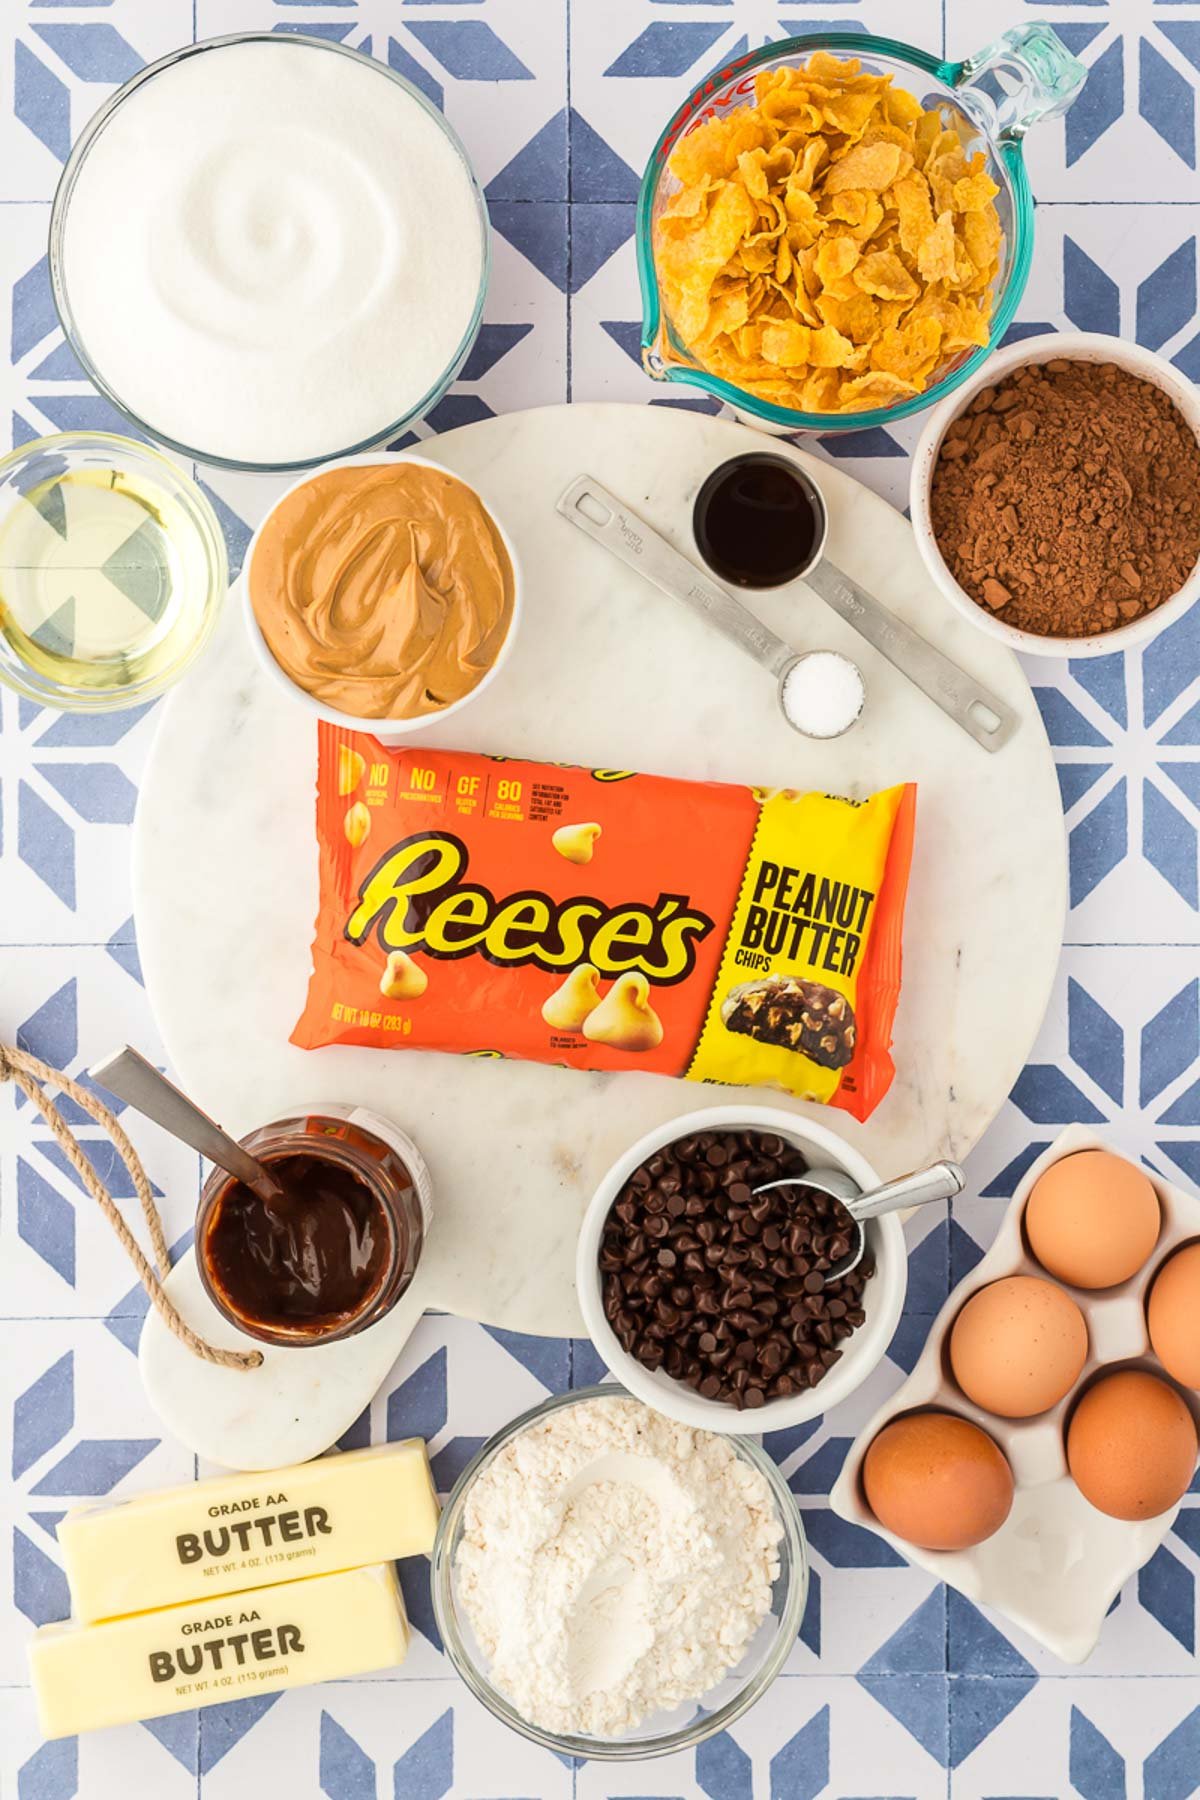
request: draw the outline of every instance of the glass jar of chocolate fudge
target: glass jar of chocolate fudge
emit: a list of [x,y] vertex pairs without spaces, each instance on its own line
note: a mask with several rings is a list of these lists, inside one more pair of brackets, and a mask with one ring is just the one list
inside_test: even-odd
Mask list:
[[365,1109],[329,1105],[261,1127],[239,1140],[276,1181],[278,1193],[266,1196],[219,1169],[212,1170],[201,1192],[194,1245],[202,1286],[222,1316],[248,1335],[275,1346],[312,1346],[345,1339],[380,1321],[412,1283],[432,1214],[429,1173],[415,1144],[392,1123]]

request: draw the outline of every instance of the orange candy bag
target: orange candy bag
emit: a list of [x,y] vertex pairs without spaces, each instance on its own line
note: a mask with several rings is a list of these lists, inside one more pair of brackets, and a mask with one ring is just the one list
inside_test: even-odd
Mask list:
[[317,803],[320,898],[309,999],[291,1040],[304,1049],[339,1043],[513,1057],[599,1071],[638,1068],[709,1082],[770,1086],[867,1117],[892,1083],[891,1030],[900,988],[902,923],[915,820],[915,787],[903,784],[861,801],[409,747],[386,747],[371,736],[320,725]]

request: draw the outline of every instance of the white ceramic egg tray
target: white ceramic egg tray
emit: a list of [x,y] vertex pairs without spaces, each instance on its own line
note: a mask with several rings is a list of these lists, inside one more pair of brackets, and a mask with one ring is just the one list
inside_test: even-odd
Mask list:
[[[998,1279],[1020,1273],[1054,1280],[1029,1254],[1021,1231],[1024,1205],[1038,1177],[1061,1158],[1086,1149],[1119,1150],[1084,1127],[1070,1126],[1030,1168],[1016,1190],[990,1250],[949,1297],[910,1376],[870,1420],[853,1445],[830,1498],[840,1517],[878,1533],[906,1558],[1017,1625],[1065,1663],[1081,1663],[1095,1647],[1111,1601],[1126,1580],[1150,1558],[1167,1533],[1179,1508],[1134,1524],[1110,1518],[1087,1502],[1068,1475],[1063,1438],[1064,1422],[1081,1387],[1103,1366],[1138,1366],[1163,1374],[1149,1347],[1144,1298],[1156,1272],[1172,1251],[1200,1235],[1200,1197],[1166,1183],[1147,1168],[1164,1216],[1159,1240],[1146,1266],[1127,1283],[1098,1293],[1065,1286],[1083,1309],[1089,1332],[1089,1355],[1076,1387],[1056,1407],[1030,1420],[1002,1419],[969,1402],[951,1376],[945,1347],[950,1325],[972,1293]],[[981,1544],[961,1552],[931,1552],[916,1547],[881,1528],[862,1496],[861,1467],[869,1444],[884,1425],[897,1414],[935,1407],[972,1420],[990,1434],[1008,1456],[1016,1485],[1012,1509],[1002,1528]],[[1200,1427],[1200,1395],[1179,1388],[1190,1405]]]

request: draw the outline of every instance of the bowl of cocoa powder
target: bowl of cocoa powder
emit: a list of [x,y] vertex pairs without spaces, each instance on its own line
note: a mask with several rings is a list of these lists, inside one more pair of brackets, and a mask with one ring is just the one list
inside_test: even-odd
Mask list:
[[827,1273],[846,1256],[850,1223],[839,1202],[804,1186],[805,1169],[838,1168],[865,1192],[879,1179],[864,1158],[827,1127],[776,1107],[735,1105],[707,1108],[664,1123],[629,1147],[600,1183],[584,1217],[577,1251],[577,1285],[581,1309],[593,1344],[613,1374],[644,1403],[681,1423],[729,1434],[790,1428],[820,1415],[854,1391],[880,1363],[898,1323],[906,1292],[907,1260],[899,1214],[868,1221],[864,1259],[841,1279]]
[[1182,614],[1200,595],[1200,399],[1191,383],[1166,360],[1137,345],[1099,334],[1060,333],[1023,340],[994,355],[980,373],[933,411],[913,457],[910,515],[919,549],[934,581],[959,612],[1015,650],[1038,655],[1083,657],[1107,654],[1145,642]]

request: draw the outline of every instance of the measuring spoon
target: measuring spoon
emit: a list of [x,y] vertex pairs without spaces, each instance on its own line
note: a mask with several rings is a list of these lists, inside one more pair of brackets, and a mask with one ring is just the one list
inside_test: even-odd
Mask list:
[[557,502],[557,511],[607,550],[669,596],[682,602],[776,677],[778,702],[783,716],[795,730],[803,732],[784,706],[783,689],[787,674],[802,656],[773,632],[752,611],[705,574],[632,513],[595,479],[584,474],[571,483]]
[[844,1171],[831,1167],[809,1169],[800,1174],[762,1185],[752,1191],[757,1195],[789,1187],[815,1189],[838,1199],[855,1223],[856,1235],[847,1256],[832,1266],[823,1276],[826,1283],[838,1280],[856,1267],[865,1252],[866,1240],[863,1222],[890,1212],[954,1198],[965,1186],[965,1174],[961,1167],[952,1161],[944,1160],[923,1169],[895,1179],[864,1193]]
[[[777,679],[780,710],[794,729],[802,729],[784,707],[784,678],[801,657],[748,608],[676,550],[590,475],[581,475],[569,485],[557,503],[557,510],[587,535],[671,597],[682,601],[766,668]],[[1017,714],[889,612],[878,601],[822,557],[828,518],[823,496],[799,466],[780,459],[809,492],[817,523],[811,558],[802,573],[816,593],[977,742],[990,752],[999,749],[1017,728]]]

